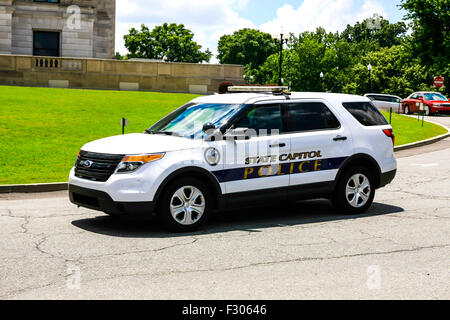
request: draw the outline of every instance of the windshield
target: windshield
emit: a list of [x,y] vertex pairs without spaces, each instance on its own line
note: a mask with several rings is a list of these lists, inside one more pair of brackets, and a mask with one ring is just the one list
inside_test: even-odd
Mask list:
[[434,101],[448,101],[448,100],[444,95],[437,93],[426,93],[425,96],[425,100]]
[[189,104],[177,110],[148,129],[146,132],[150,134],[164,134],[181,136],[193,139],[199,139],[204,138],[203,125],[207,123],[212,123],[217,128],[219,128],[228,122],[233,115],[240,109],[241,105],[225,104]]

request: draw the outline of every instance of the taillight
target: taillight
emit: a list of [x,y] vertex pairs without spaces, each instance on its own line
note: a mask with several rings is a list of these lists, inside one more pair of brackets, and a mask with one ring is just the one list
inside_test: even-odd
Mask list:
[[392,139],[393,145],[395,145],[395,135],[393,131],[393,129],[387,129],[383,130],[384,134],[388,137]]

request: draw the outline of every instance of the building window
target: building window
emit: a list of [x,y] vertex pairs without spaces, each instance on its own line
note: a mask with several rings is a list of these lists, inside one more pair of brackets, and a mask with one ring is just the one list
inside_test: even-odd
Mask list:
[[60,33],[58,32],[34,31],[33,36],[33,55],[38,56],[52,56],[56,57],[60,56]]

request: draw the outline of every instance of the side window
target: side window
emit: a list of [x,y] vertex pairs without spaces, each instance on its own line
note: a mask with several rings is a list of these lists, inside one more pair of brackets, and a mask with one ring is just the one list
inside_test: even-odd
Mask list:
[[254,130],[258,135],[273,134],[278,134],[283,132],[283,128],[281,116],[281,110],[279,105],[271,105],[269,106],[265,106],[257,107],[249,112],[241,121],[234,126],[236,128],[246,128]]
[[411,99],[417,99],[418,94],[417,96],[417,94],[413,94],[410,98]]
[[393,97],[389,96],[380,96],[380,101],[387,102],[391,102],[393,101]]
[[298,132],[333,129],[337,129],[340,128],[340,124],[338,120],[328,108],[322,103],[297,103],[295,104],[286,104],[286,113],[287,131],[292,132]]
[[343,105],[347,111],[349,111],[355,119],[359,121],[362,125],[367,126],[375,126],[388,125],[387,121],[377,108],[374,107],[371,103],[367,102],[354,102],[350,103],[343,103]]

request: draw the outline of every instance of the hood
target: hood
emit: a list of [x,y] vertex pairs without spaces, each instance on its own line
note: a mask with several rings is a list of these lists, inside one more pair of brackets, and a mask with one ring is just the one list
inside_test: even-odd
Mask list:
[[430,101],[430,103],[435,104],[450,104],[450,101]]
[[190,149],[199,147],[203,144],[203,140],[194,140],[186,138],[172,136],[143,134],[135,133],[137,134],[131,134],[109,137],[91,142],[83,146],[82,150],[95,153],[114,154],[124,155],[147,154],[166,152]]

